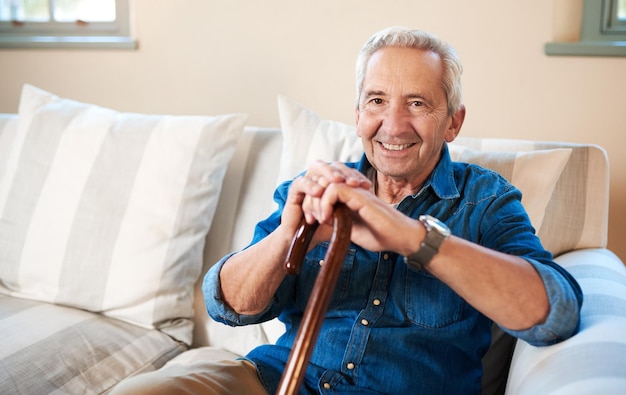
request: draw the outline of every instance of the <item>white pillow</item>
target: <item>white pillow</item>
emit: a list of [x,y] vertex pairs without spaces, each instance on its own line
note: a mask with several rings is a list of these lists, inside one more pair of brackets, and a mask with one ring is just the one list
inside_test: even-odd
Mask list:
[[[316,159],[327,161],[356,161],[362,156],[363,150],[360,140],[356,135],[356,128],[336,121],[323,120],[319,115],[288,98],[279,95],[278,101],[283,139],[283,149],[279,181],[295,176]],[[571,154],[571,149],[560,149],[516,152],[474,151],[454,144],[449,144],[452,160],[473,163],[497,171],[523,192],[522,202],[530,217],[533,225],[537,230],[541,227],[546,209],[558,180]]]
[[157,328],[186,343],[191,343],[193,286],[201,271],[204,240],[212,221],[226,168],[245,125],[246,115],[194,116],[148,115],[125,113],[61,98],[26,84],[20,100],[18,133],[0,179],[0,293],[85,309],[149,328]]
[[343,123],[323,119],[313,112],[285,96],[278,96],[278,103],[280,120],[283,137],[283,149],[281,159],[281,164],[278,176],[278,183],[294,177],[304,170],[315,160],[348,162],[360,160],[363,153],[363,147],[360,139],[356,134],[356,128]]

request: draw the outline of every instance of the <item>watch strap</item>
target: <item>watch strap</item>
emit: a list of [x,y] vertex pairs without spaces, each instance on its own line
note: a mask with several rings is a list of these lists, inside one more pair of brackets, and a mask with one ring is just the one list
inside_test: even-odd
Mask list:
[[417,270],[422,270],[428,265],[434,256],[438,253],[440,245],[449,235],[449,233],[443,234],[433,227],[422,221],[423,222],[427,232],[426,236],[422,242],[418,251],[404,258],[405,263],[409,266]]

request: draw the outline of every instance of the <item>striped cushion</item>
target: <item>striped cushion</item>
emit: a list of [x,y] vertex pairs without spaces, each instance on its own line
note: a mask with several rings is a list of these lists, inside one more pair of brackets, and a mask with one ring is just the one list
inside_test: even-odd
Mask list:
[[523,192],[522,203],[526,210],[534,227],[539,230],[543,222],[545,211],[548,203],[551,198],[557,182],[571,154],[571,149],[562,149],[519,152],[475,151],[457,144],[450,144],[450,154],[453,160],[460,162],[471,163],[494,170],[503,176]]
[[143,328],[101,315],[72,308],[0,295],[0,383],[0,394],[48,394],[52,393],[81,394],[97,394],[105,392],[122,379],[130,375],[159,368],[168,360],[184,351],[184,346],[157,330]]
[[201,270],[204,240],[212,220],[225,171],[245,122],[245,115],[205,116],[164,116],[121,113],[108,109],[64,99],[30,86],[25,86],[20,103],[18,132],[14,136],[8,159],[0,162],[0,293],[85,309],[149,328],[157,328],[186,343],[191,343],[193,285]]
[[453,143],[476,150],[492,152],[523,152],[562,149],[571,149],[571,154],[557,181],[546,207],[543,222],[537,232],[545,247],[556,256],[576,249],[606,247],[608,238],[609,177],[608,158],[605,150],[596,145],[559,142],[543,142],[523,140],[466,138],[460,137]]
[[581,328],[577,335],[561,343],[548,347],[534,347],[522,342],[517,343],[507,387],[507,394],[512,395],[557,394],[623,394],[626,387],[626,338],[625,334],[626,322],[626,269],[617,257],[606,249],[589,249],[572,252],[558,257],[557,261],[577,279],[584,293],[584,301],[581,312]]

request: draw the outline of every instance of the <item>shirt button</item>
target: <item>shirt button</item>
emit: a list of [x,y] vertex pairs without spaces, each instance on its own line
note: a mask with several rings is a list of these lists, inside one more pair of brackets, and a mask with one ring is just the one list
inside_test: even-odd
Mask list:
[[369,321],[365,319],[362,319],[361,322],[361,324],[365,326],[369,325]]
[[382,302],[378,299],[374,299],[373,302],[373,303],[375,306],[379,306],[381,303]]
[[349,370],[353,370],[355,367],[354,363],[349,363],[348,362],[347,367]]
[[331,387],[332,386],[328,383],[324,383],[323,386],[325,389],[330,389]]
[[324,260],[320,260],[319,263],[320,267],[321,266],[324,264]]
[[383,256],[384,259],[387,260],[389,259],[389,254],[385,253]]

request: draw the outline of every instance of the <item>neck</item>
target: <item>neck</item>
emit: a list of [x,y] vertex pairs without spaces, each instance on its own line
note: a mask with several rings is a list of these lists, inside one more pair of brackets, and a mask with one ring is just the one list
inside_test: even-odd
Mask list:
[[392,204],[398,204],[406,196],[415,194],[419,191],[423,184],[423,182],[411,182],[405,179],[398,179],[386,176],[378,172],[372,168],[371,170],[373,174],[370,177],[375,195],[387,203]]

